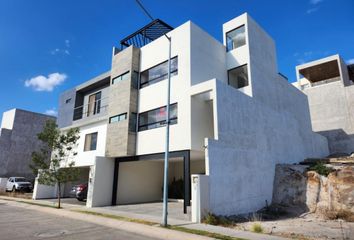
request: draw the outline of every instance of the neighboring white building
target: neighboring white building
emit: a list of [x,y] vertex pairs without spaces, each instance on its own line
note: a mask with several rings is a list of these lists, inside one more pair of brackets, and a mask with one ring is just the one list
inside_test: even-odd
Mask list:
[[113,49],[112,66],[110,71],[63,93],[60,97],[58,123],[63,130],[73,127],[80,127],[81,135],[75,166],[86,167],[85,173],[89,186],[87,207],[155,201],[162,199],[163,165],[163,154],[165,147],[165,130],[164,126],[166,98],[168,42],[163,33],[172,38],[171,121],[169,181],[184,179],[184,210],[190,203],[191,174],[199,174],[192,179],[203,181],[201,190],[194,181],[192,195],[198,191],[203,197],[198,204],[202,206],[198,215],[208,212],[225,215],[252,212],[271,203],[275,164],[299,162],[308,157],[322,157],[328,154],[327,138],[312,132],[310,115],[306,96],[290,84],[283,76],[278,73],[274,40],[246,13],[223,25],[223,44],[218,41],[190,21],[174,29],[158,19],[122,41],[122,50]]
[[330,154],[351,154],[354,150],[354,110],[352,106],[354,102],[354,64],[347,66],[341,57],[338,54],[300,65],[296,67],[297,81],[293,84],[300,89],[307,95],[310,109],[313,130],[327,137],[329,145]]

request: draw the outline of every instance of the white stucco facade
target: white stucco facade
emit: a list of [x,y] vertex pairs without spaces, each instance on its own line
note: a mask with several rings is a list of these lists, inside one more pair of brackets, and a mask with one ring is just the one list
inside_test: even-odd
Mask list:
[[[192,196],[204,196],[197,201],[203,209],[193,206],[194,219],[201,219],[204,213],[211,212],[216,214],[227,215],[251,212],[271,203],[275,164],[299,162],[308,157],[322,157],[328,154],[327,138],[312,132],[310,114],[306,96],[278,73],[274,40],[247,14],[244,14],[222,25],[223,43],[218,41],[193,23],[189,21],[167,33],[171,39],[172,49],[171,55],[178,58],[178,72],[171,77],[171,104],[177,103],[177,123],[170,126],[170,152],[188,152],[190,163],[186,164],[178,157],[171,159],[169,181],[181,179],[186,181],[184,173],[194,174],[203,181],[201,190],[196,184],[192,190]],[[162,195],[163,165],[161,154],[165,149],[165,139],[166,129],[161,123],[153,128],[140,130],[139,126],[128,133],[136,138],[129,146],[134,148],[135,154],[120,156],[107,157],[107,130],[110,126],[111,115],[104,114],[91,120],[86,118],[66,127],[76,126],[80,128],[80,138],[75,159],[76,166],[91,166],[89,182],[88,206],[96,206],[109,205],[110,201],[119,204],[136,203],[161,200]],[[130,97],[131,105],[135,104],[138,126],[142,114],[165,106],[167,95],[167,78],[136,89],[137,99]],[[140,74],[166,61],[168,57],[168,41],[164,35],[139,49],[138,62]],[[226,33],[241,27],[245,28],[243,34],[244,44],[233,49],[227,49]],[[238,88],[230,84],[230,71],[239,67],[246,68],[247,84]],[[98,133],[96,151],[83,151],[85,136],[94,132]],[[91,94],[101,79],[90,82],[84,86]],[[69,97],[72,92],[68,91],[63,93],[62,102]],[[67,110],[59,112],[70,112],[70,106],[63,103]],[[80,96],[86,104],[87,96]],[[123,130],[117,125],[117,133]],[[73,93],[83,90],[73,89]]]

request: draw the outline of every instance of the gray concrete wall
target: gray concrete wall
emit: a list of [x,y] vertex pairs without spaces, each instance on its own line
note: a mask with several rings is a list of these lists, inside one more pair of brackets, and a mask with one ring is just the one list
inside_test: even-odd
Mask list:
[[304,92],[308,97],[308,101],[310,110],[313,130],[328,138],[330,153],[350,153],[354,152],[354,111],[353,107],[354,101],[354,86],[344,86],[342,82],[335,82],[326,84],[305,89]]
[[32,170],[29,168],[29,164],[32,162],[31,155],[33,151],[39,151],[43,144],[37,139],[37,134],[41,132],[46,121],[50,119],[55,120],[55,117],[50,116],[18,109],[16,111],[12,130],[5,129],[1,129],[0,142],[0,177],[22,176],[33,180],[35,176],[32,174]]
[[73,116],[74,112],[76,91],[75,88],[73,88],[61,93],[59,99],[58,116],[57,123],[59,128],[61,128],[69,126],[73,123]]
[[[136,88],[138,79],[136,74],[133,72],[139,72],[139,66],[140,50],[133,47],[129,47],[113,56],[111,74],[111,85],[109,89],[109,94],[108,115],[111,117],[121,114],[127,113],[127,120],[108,124],[107,131],[106,155],[110,157],[134,155],[136,150],[136,132],[129,131],[129,127],[136,121],[136,116],[130,113],[137,112],[137,103],[138,91]],[[130,77],[127,79],[112,84],[112,79],[129,71]]]
[[[328,154],[326,139],[318,134],[312,132],[308,112],[301,105],[306,98],[295,95],[300,91],[294,92],[285,89],[284,95],[293,101],[288,110],[282,109],[276,110],[272,107],[244,94],[237,90],[216,80],[216,104],[218,135],[216,140],[209,139],[207,142],[206,161],[207,176],[209,174],[210,211],[216,214],[227,215],[245,213],[257,210],[265,206],[266,202],[271,203],[275,168],[276,163],[293,163],[298,162],[308,157],[322,157]],[[286,97],[280,99],[281,95],[276,95],[277,101],[286,101]],[[292,107],[299,105],[299,108]]]

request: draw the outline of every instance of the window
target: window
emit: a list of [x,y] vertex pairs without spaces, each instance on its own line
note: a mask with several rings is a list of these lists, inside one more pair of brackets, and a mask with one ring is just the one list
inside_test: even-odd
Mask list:
[[125,80],[129,78],[129,71],[125,73],[112,79],[112,84],[114,84],[121,81]]
[[127,113],[123,113],[123,114],[118,115],[111,117],[110,116],[109,123],[112,123],[122,121],[127,119]]
[[96,150],[97,142],[97,137],[98,133],[96,131],[95,133],[87,134],[86,133],[85,138],[84,151],[89,151]]
[[[151,84],[156,83],[165,79],[167,79],[168,75],[168,61],[166,61],[156,66],[142,72],[141,75],[140,84],[140,88],[142,88],[150,85]],[[175,57],[171,59],[171,76],[177,75],[178,73],[178,57]]]
[[228,71],[228,84],[236,89],[244,87],[249,85],[248,79],[247,64],[239,67],[237,67]]
[[242,26],[237,28],[227,33],[226,34],[226,43],[227,51],[230,51],[234,49],[242,46],[246,44],[245,33],[245,27],[244,25]]
[[69,99],[66,99],[65,103],[67,104],[71,102],[71,98],[67,98]]
[[87,115],[87,117],[91,115],[94,115],[100,113],[101,101],[101,92],[98,92],[89,96]]
[[[166,106],[160,108],[152,110],[139,114],[139,129],[137,130],[141,131],[160,127],[165,126],[166,122]],[[177,122],[177,103],[170,105],[170,124],[176,124]]]

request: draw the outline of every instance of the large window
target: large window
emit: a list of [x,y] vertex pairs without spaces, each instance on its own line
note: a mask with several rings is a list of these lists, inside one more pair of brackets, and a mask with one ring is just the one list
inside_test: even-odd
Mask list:
[[242,46],[246,44],[245,33],[245,27],[244,25],[242,26],[237,28],[227,33],[226,32],[226,37],[227,51],[230,51],[234,49]]
[[93,115],[100,113],[101,103],[101,92],[98,92],[89,96],[88,104],[87,117]]
[[110,117],[109,122],[110,123],[119,122],[127,119],[127,113],[122,113],[124,114],[115,115],[117,116]]
[[[141,73],[140,88],[142,88],[150,85],[151,84],[156,83],[165,79],[167,79],[168,75],[168,61],[166,61],[156,66],[142,72]],[[178,57],[175,57],[171,59],[171,76],[177,75],[178,73]]]
[[121,81],[125,80],[129,78],[129,71],[112,79],[112,84],[114,84]]
[[238,89],[249,85],[247,68],[247,64],[239,67],[237,67],[228,71],[228,83],[233,87]]
[[[165,126],[166,122],[166,106],[160,108],[152,110],[139,114],[139,131],[141,131],[160,127]],[[176,124],[177,122],[177,103],[170,105],[170,124]]]
[[96,132],[94,133],[86,134],[85,136],[84,151],[89,151],[96,150],[97,144],[97,137],[98,133]]

